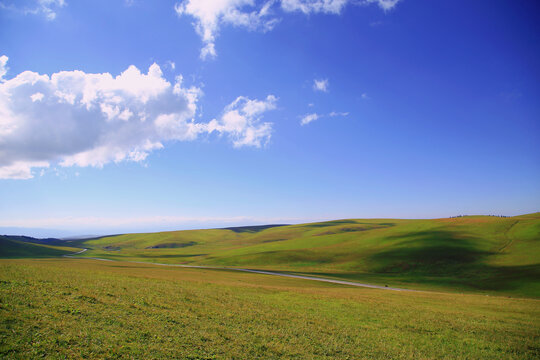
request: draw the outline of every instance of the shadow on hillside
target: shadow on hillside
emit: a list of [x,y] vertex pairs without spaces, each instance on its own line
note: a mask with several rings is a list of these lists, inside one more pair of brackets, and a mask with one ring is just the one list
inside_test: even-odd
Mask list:
[[537,279],[540,278],[540,265],[529,265],[525,266],[496,267],[488,266],[482,269],[477,269],[469,274],[447,274],[443,275],[419,274],[395,273],[381,273],[347,272],[342,273],[318,271],[285,271],[288,273],[294,274],[318,276],[380,285],[387,284],[398,287],[413,288],[418,285],[424,285],[430,288],[446,288],[461,291],[461,290],[476,291],[492,291],[511,292],[536,297],[540,296]]
[[537,283],[540,278],[540,264],[517,266],[496,266],[488,263],[488,257],[493,255],[506,256],[503,254],[481,249],[482,239],[469,234],[437,230],[429,230],[387,237],[389,246],[367,257],[362,257],[355,260],[335,254],[322,254],[313,250],[280,251],[259,253],[250,259],[254,263],[263,259],[267,265],[269,258],[274,265],[291,264],[302,264],[297,271],[288,272],[306,273],[300,270],[302,266],[310,267],[351,261],[356,262],[368,271],[334,273],[309,271],[310,274],[323,276],[338,277],[344,279],[362,281],[384,284],[386,281],[404,286],[417,284],[458,289],[501,291],[515,291],[525,294],[532,294],[538,291]]
[[210,254],[164,254],[152,253],[148,254],[144,253],[146,254],[139,254],[135,255],[138,257],[145,258],[151,258],[155,259],[164,258],[182,258],[189,257],[206,256]]
[[164,249],[179,248],[183,248],[193,246],[198,244],[199,243],[192,241],[188,241],[190,242],[178,243],[162,243],[147,247],[144,249]]
[[380,251],[370,256],[367,261],[375,272],[427,272],[431,274],[446,273],[450,270],[460,271],[463,266],[480,265],[485,258],[493,252],[477,249],[481,239],[469,235],[440,230],[430,230],[386,237],[390,240],[402,240],[387,250]]
[[236,227],[233,227],[221,228],[225,230],[230,230],[237,233],[246,233],[244,232],[254,233],[259,232],[263,230],[275,227],[287,226],[287,224],[272,224],[268,225],[247,226]]
[[394,225],[389,223],[381,224],[372,224],[356,223],[355,226],[345,226],[337,228],[333,228],[329,230],[313,234],[313,236],[317,236],[334,235],[344,234],[354,232],[361,232],[374,230],[387,228]]
[[249,264],[249,266],[266,265],[280,265],[301,264],[315,266],[334,263],[335,259],[332,254],[323,254],[306,249],[298,249],[296,250],[284,250],[266,251],[243,255],[237,255],[218,260],[224,261],[220,265],[233,266],[237,266]]
[[390,240],[403,240],[386,250],[380,251],[370,256],[367,260],[374,274],[383,275],[395,275],[406,278],[417,283],[436,284],[448,286],[459,285],[480,290],[494,290],[511,291],[537,282],[540,277],[540,265],[495,266],[487,263],[488,257],[493,255],[502,256],[506,255],[478,248],[482,242],[482,238],[473,236],[469,234],[437,230],[430,230],[386,237]]
[[332,221],[329,221],[305,225],[302,227],[309,228],[317,228],[333,226],[339,225],[358,224],[360,224],[355,221],[351,220],[336,220]]
[[[371,229],[395,226],[397,224],[393,223],[383,222],[384,223],[370,222],[360,222],[353,220],[336,220],[324,222],[305,225],[303,227],[308,229],[312,229],[328,227],[342,225],[364,225],[368,226],[367,230]],[[348,231],[345,228],[344,232]]]

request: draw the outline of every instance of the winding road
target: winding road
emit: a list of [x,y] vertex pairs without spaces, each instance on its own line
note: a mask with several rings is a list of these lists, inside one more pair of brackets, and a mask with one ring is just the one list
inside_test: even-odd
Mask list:
[[103,261],[133,263],[175,267],[192,268],[216,270],[227,270],[244,272],[285,277],[331,283],[352,286],[397,291],[417,292],[419,290],[415,290],[400,288],[376,285],[355,282],[316,277],[312,276],[296,275],[272,271],[259,270],[242,268],[219,267],[211,266],[190,265],[157,263],[132,261],[123,261],[100,258],[92,257],[77,257],[76,255],[83,253],[89,249],[85,249],[68,255],[63,255],[63,257],[79,259],[87,259]]

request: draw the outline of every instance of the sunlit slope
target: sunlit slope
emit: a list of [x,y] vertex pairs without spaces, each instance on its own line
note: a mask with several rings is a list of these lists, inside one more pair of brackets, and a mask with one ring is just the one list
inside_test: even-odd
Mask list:
[[0,236],[0,258],[34,258],[55,257],[75,252],[80,249],[70,247],[56,246],[37,244],[13,240],[7,238],[3,236]]
[[425,286],[503,290],[536,295],[540,295],[538,280],[540,273],[540,213],[504,218],[484,216],[471,216],[456,218],[425,220],[374,219],[366,220],[355,219],[265,228],[240,228],[184,231],[144,234],[130,234],[91,240],[82,245],[91,249],[83,255],[117,259],[150,261],[154,262],[248,267],[322,274],[328,276],[367,280],[377,283],[414,284]]

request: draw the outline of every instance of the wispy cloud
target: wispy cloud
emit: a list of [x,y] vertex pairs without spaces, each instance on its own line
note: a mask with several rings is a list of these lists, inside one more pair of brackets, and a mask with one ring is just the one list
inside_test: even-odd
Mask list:
[[388,11],[394,8],[401,0],[363,0],[365,1],[361,1],[361,3],[368,4],[376,4],[382,9],[386,11]]
[[349,115],[349,113],[347,112],[334,112],[334,111],[330,113],[329,112],[328,116],[333,117],[337,117],[339,116],[344,117]]
[[0,9],[19,12],[24,14],[43,15],[47,20],[51,21],[55,19],[57,15],[57,11],[61,8],[67,5],[66,0],[36,0],[32,1],[30,5],[21,5],[20,3],[11,1],[6,1],[0,2]]
[[7,66],[8,58],[6,55],[2,55],[1,57],[0,55],[0,82],[4,81],[3,80],[3,77],[7,74],[8,68]]
[[337,112],[333,111],[328,114],[327,115],[314,113],[307,114],[300,117],[301,118],[300,123],[302,126],[324,117],[345,117],[349,115],[349,113],[347,112]]
[[328,79],[314,79],[313,86],[313,90],[315,91],[328,92],[329,83]]
[[275,0],[270,0],[266,2],[261,6],[256,6],[253,0],[222,0],[218,1],[208,0],[185,0],[175,5],[175,11],[180,16],[188,15],[196,19],[195,28],[202,40],[204,44],[200,55],[202,59],[212,58],[216,56],[215,42],[219,29],[222,24],[228,24],[253,30],[269,31],[274,27],[278,20],[271,16],[270,8]]
[[383,10],[387,11],[395,7],[400,0],[281,0],[281,6],[284,11],[289,12],[301,12],[305,14],[317,13],[336,14],[340,14],[345,7],[350,4],[353,5],[365,5],[376,4]]
[[301,117],[301,125],[305,125],[320,118],[320,115],[316,113],[310,113],[312,114],[307,114]]
[[190,16],[195,19],[194,27],[197,33],[201,38],[204,44],[200,54],[201,59],[215,58],[217,54],[215,43],[221,26],[228,25],[245,28],[252,31],[271,31],[280,20],[278,16],[278,9],[286,13],[299,12],[305,14],[319,13],[334,14],[340,14],[344,7],[349,4],[360,5],[376,4],[385,11],[389,10],[395,6],[399,0],[270,0],[259,2],[252,0],[182,0],[175,5],[175,11],[179,17]]
[[349,1],[347,0],[282,0],[281,5],[284,11],[291,12],[299,11],[305,14],[316,13],[322,13],[339,14]]

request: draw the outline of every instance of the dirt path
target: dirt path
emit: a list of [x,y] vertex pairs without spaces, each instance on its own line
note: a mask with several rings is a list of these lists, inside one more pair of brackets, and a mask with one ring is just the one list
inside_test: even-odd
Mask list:
[[88,250],[88,248],[87,250],[86,248],[82,250],[71,254],[63,255],[63,257],[73,257],[75,255],[80,254]]
[[123,261],[91,257],[79,257],[75,256],[88,250],[86,249],[80,250],[82,251],[67,255],[63,255],[63,257],[78,259],[87,259],[103,261],[121,262],[165,266],[202,269],[219,270],[227,270],[269,275],[293,278],[316,281],[338,284],[352,286],[397,291],[402,291],[415,292],[419,290],[406,289],[355,282],[331,279],[319,277],[310,276],[296,275],[272,271],[261,270],[241,268],[217,267],[213,266],[186,265],[178,264],[150,263],[152,262]]
[[499,252],[502,252],[512,244],[513,240],[513,238],[510,238],[508,234],[509,234],[510,230],[518,223],[519,223],[519,220],[516,220],[505,232],[505,236],[507,239],[507,241],[504,246],[499,249]]

